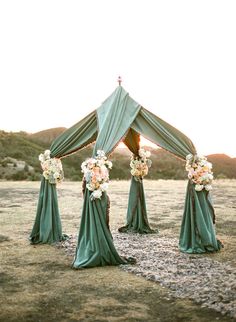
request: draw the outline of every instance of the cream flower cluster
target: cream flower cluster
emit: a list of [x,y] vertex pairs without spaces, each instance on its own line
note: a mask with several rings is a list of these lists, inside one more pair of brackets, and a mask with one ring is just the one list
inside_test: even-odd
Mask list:
[[84,173],[84,177],[86,181],[86,186],[91,192],[92,190],[91,199],[92,200],[99,198],[100,199],[102,195],[102,193],[108,189],[109,175],[109,171],[112,167],[112,162],[108,160],[106,156],[105,157],[105,152],[101,150],[97,150],[97,156],[94,158],[90,158],[83,162],[81,166],[82,172]]
[[138,156],[133,155],[131,158],[130,166],[131,168],[131,173],[135,180],[137,181],[141,181],[143,178],[143,177],[147,175],[150,167],[151,167],[152,161],[149,159],[148,159],[151,155],[150,151],[146,151],[145,149],[141,148],[138,152]]
[[45,150],[45,152],[40,154],[39,157],[39,161],[41,162],[41,166],[43,170],[43,175],[45,179],[49,181],[49,183],[54,184],[60,183],[64,179],[64,175],[62,165],[61,160],[57,158],[50,158],[50,150]]
[[197,191],[201,191],[204,189],[208,191],[212,190],[212,185],[211,185],[213,180],[212,163],[208,162],[206,157],[202,156],[195,155],[189,154],[186,158],[186,171],[188,171],[188,177],[195,185],[195,190]]

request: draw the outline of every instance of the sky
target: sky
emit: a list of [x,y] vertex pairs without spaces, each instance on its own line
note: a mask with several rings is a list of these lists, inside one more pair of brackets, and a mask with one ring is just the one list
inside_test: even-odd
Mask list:
[[134,100],[187,135],[193,142],[200,154],[224,153],[232,157],[236,157],[236,126],[235,119],[236,97],[236,1],[224,0],[173,1],[143,0],[88,0],[84,1],[36,0],[24,1],[0,0],[0,130],[17,132],[24,131],[32,133],[54,127],[70,127],[99,106],[118,86],[117,79],[119,75],[123,78],[122,85]]

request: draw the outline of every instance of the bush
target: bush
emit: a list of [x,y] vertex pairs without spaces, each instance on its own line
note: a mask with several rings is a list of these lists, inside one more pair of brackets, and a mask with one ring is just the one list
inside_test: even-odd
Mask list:
[[19,171],[11,175],[11,179],[14,180],[18,180],[16,181],[21,180],[26,180],[28,179],[28,175],[24,170],[20,170],[22,171]]

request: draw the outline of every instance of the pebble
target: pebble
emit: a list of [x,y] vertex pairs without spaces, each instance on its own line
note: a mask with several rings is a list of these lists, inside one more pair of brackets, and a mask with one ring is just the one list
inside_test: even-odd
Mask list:
[[[129,257],[134,257],[137,262],[135,265],[120,265],[120,268],[124,270],[158,283],[169,289],[169,295],[178,298],[187,298],[201,304],[202,307],[207,307],[215,310],[223,315],[227,315],[236,319],[236,269],[227,263],[222,263],[201,255],[181,253],[178,248],[178,240],[175,238],[162,237],[157,234],[148,234],[144,235],[136,234],[123,234],[112,230],[113,240],[114,244],[120,256]],[[74,256],[77,242],[77,236],[70,235],[68,239],[60,243],[57,243],[56,246],[63,249],[69,256]]]

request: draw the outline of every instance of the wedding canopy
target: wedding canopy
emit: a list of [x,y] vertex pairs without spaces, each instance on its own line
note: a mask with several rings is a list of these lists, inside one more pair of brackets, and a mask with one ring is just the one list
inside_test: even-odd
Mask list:
[[[196,155],[196,150],[191,140],[178,130],[149,111],[132,99],[120,84],[115,90],[104,102],[101,106],[56,138],[50,147],[51,157],[63,158],[77,151],[94,142],[93,157],[95,157],[98,150],[103,150],[108,157],[122,140],[134,155],[138,155],[140,134],[144,137],[183,160],[190,154]],[[107,193],[103,193],[101,199],[90,200],[91,191],[85,188],[84,200],[76,253],[73,264],[74,268],[90,267],[108,265],[116,265],[127,262],[126,259],[120,257],[114,246],[112,236],[106,221],[106,217],[109,205]],[[199,253],[216,251],[220,249],[220,242],[216,239],[213,222],[214,212],[208,190],[196,191],[193,184],[189,181],[187,188],[185,205],[180,235],[179,246],[181,251],[191,253]],[[57,198],[56,185],[49,183],[46,179],[42,178],[35,223],[30,236],[31,243],[52,243],[63,239],[62,231]],[[130,231],[141,233],[152,233],[147,217],[143,183],[137,181],[132,177],[129,196],[126,226],[121,228],[121,232]]]

